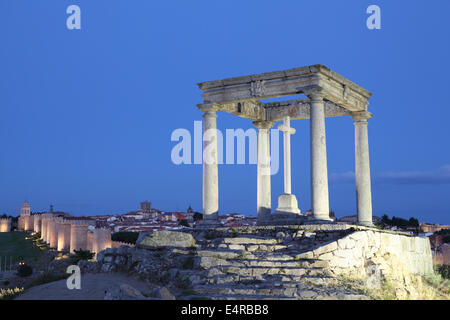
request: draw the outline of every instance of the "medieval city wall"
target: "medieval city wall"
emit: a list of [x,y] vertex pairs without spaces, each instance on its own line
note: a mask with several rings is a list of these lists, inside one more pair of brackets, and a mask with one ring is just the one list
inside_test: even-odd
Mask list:
[[24,220],[23,224],[25,232],[26,231],[32,231],[34,228],[34,216],[30,215],[26,216],[23,216],[23,220]]
[[48,220],[47,220],[42,217],[41,218],[41,241],[42,239],[45,243],[47,232],[47,226]]
[[11,230],[11,219],[0,219],[0,232],[10,232]]
[[48,225],[48,234],[49,244],[50,248],[57,248],[57,230],[56,226],[57,222],[56,221],[52,219],[53,220],[49,220]]
[[24,218],[21,216],[19,216],[18,221],[18,230],[24,230]]
[[33,228],[34,232],[41,232],[41,215],[34,215],[33,221],[34,223]]
[[63,220],[58,223],[58,243],[57,250],[60,251],[69,251],[70,249],[71,229],[71,224],[64,220]]
[[[19,217],[19,230],[24,230],[37,232],[41,232],[41,240],[49,245],[49,247],[62,251],[69,251],[72,253],[76,250],[82,249],[97,253],[112,246],[111,233],[110,229],[96,228],[89,230],[89,226],[95,226],[95,221],[87,219],[69,218],[55,216],[51,213],[45,213],[43,214],[33,215],[29,216],[25,215]],[[11,229],[11,222],[6,219],[0,219],[0,232],[9,232]]]
[[70,251],[72,254],[76,250],[87,250],[87,246],[88,244],[87,240],[88,226],[83,224],[81,224],[75,223],[71,225],[71,232]]
[[87,247],[85,248],[91,252],[93,252],[93,248],[94,236],[93,232],[89,232],[88,230],[87,235]]
[[101,228],[95,228],[93,232],[93,239],[92,250],[90,251],[97,253],[105,249],[110,248],[111,248],[112,243],[111,236],[111,232],[109,229]]

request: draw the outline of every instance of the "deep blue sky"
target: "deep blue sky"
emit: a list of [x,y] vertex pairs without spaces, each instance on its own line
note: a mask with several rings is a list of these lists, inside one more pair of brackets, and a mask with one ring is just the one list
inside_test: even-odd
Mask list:
[[[407,218],[414,216],[429,222],[450,223],[450,168],[449,127],[450,50],[449,1],[365,1],[359,0],[333,1],[192,1],[102,0],[90,1],[44,0],[38,1],[0,0],[0,138],[2,155],[0,159],[0,212],[18,214],[19,207],[27,198],[35,211],[47,209],[49,204],[76,215],[118,213],[137,208],[140,201],[147,199],[157,208],[165,210],[185,210],[189,204],[201,211],[202,165],[178,166],[171,163],[170,152],[175,143],[170,141],[171,132],[177,128],[193,129],[193,120],[201,120],[201,113],[195,106],[202,101],[196,83],[205,81],[322,63],[372,92],[369,109],[375,114],[369,125],[374,215],[388,214]],[[348,118],[330,118],[326,120],[330,189],[330,207],[339,216],[355,214],[355,188],[350,172],[354,171],[354,152],[353,121]],[[256,165],[236,165],[220,167],[220,212],[239,212],[254,214],[256,205]],[[309,122],[304,120],[292,122],[297,131],[292,140],[293,192],[297,195],[302,212],[310,208],[309,167]],[[366,29],[366,7],[377,3],[382,9],[382,29],[373,31]],[[66,8],[72,4],[80,5],[82,12],[82,30],[69,31],[66,27]],[[251,128],[252,122],[225,114],[219,114],[218,128]],[[272,178],[272,208],[277,206],[277,197],[282,191],[282,170]]]

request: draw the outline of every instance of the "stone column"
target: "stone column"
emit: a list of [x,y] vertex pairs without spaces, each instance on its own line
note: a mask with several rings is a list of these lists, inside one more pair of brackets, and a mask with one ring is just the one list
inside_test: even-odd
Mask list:
[[311,169],[311,198],[312,212],[315,219],[322,220],[331,220],[329,216],[329,201],[328,184],[327,163],[326,144],[324,95],[320,93],[313,93],[309,95],[311,105],[310,110],[310,135]]
[[217,138],[217,125],[216,121],[218,108],[208,105],[203,105],[198,108],[204,112],[203,119],[204,117],[203,126],[203,192],[203,223],[213,225],[218,223],[218,161]]
[[274,123],[270,121],[255,121],[254,124],[258,129],[258,148],[257,171],[257,209],[258,221],[264,221],[271,218],[271,184],[270,151],[270,129]]
[[366,111],[362,111],[358,112],[353,112],[351,115],[355,122],[355,172],[356,188],[357,202],[358,224],[366,226],[373,226],[372,217],[371,181],[370,172],[370,166],[369,153],[367,120],[371,118],[372,114]]

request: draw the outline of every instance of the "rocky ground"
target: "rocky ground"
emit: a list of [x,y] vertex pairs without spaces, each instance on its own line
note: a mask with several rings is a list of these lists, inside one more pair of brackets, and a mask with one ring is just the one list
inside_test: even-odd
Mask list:
[[[331,230],[322,230],[318,228],[297,228],[270,227],[257,229],[226,229],[210,231],[206,230],[187,233],[181,232],[162,231],[151,234],[141,234],[136,247],[122,247],[115,249],[108,249],[98,254],[97,262],[80,261],[79,265],[82,271],[83,290],[68,290],[65,284],[65,280],[30,289],[19,298],[24,299],[41,298],[55,299],[179,299],[183,300],[200,299],[280,299],[310,300],[333,299],[345,300],[378,299],[418,299],[422,298],[437,299],[448,299],[448,295],[427,285],[421,277],[402,273],[400,280],[385,277],[382,272],[363,278],[344,277],[335,273],[327,261],[321,258],[325,253],[324,248],[356,231],[352,228],[338,227]],[[67,263],[63,260],[53,263],[50,270],[63,270]],[[393,263],[385,258],[382,262]]]
[[149,285],[144,282],[136,280],[132,277],[123,274],[115,273],[107,274],[103,273],[97,274],[86,274],[81,277],[81,290],[68,290],[66,280],[60,280],[31,288],[15,299],[18,300],[93,300],[116,299],[145,299],[149,296],[156,294],[155,287]]

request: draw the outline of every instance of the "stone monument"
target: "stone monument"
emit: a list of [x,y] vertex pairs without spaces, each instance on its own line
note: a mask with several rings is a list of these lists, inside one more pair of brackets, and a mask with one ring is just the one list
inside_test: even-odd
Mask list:
[[[204,112],[203,133],[204,131],[203,152],[207,151],[208,159],[203,160],[203,203],[204,225],[214,226],[218,224],[218,213],[219,181],[217,152],[217,111],[223,111],[252,121],[258,131],[257,192],[257,204],[258,224],[275,224],[330,223],[327,162],[325,117],[350,116],[355,120],[355,155],[356,199],[359,225],[372,226],[371,188],[367,122],[372,116],[368,109],[370,92],[322,65],[314,65],[299,68],[199,83],[199,87],[202,91],[203,103],[197,107]],[[291,120],[310,119],[311,190],[312,218],[301,215],[295,195],[291,192],[290,149],[290,135],[296,132],[291,126]],[[279,196],[277,209],[272,215],[271,206],[270,145],[270,129],[278,121],[285,122],[280,128],[284,136],[284,192]],[[264,99],[288,96],[302,94],[308,98],[276,102],[263,102]]]

